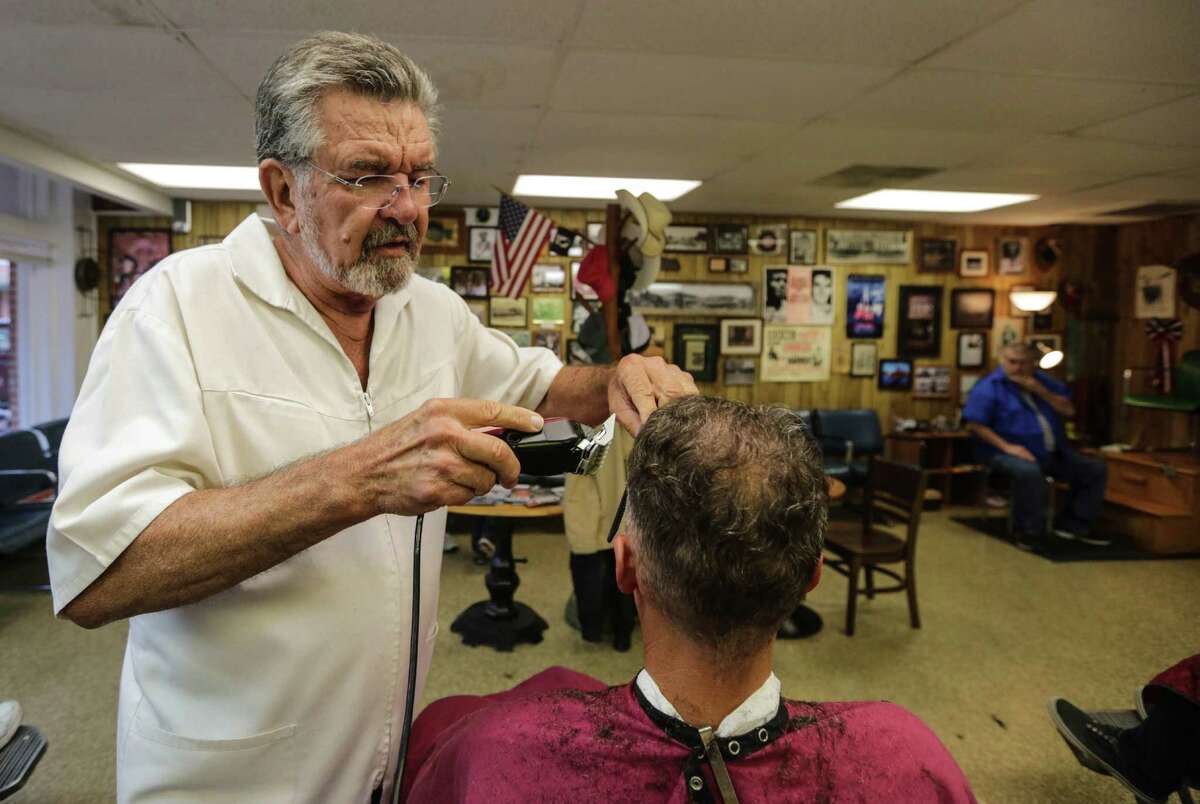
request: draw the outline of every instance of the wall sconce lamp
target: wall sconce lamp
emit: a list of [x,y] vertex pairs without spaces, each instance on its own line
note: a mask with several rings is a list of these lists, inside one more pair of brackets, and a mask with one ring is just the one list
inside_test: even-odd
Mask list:
[[1024,312],[1037,313],[1043,312],[1053,305],[1057,297],[1057,291],[1026,290],[1012,290],[1009,294],[1010,301],[1014,307]]

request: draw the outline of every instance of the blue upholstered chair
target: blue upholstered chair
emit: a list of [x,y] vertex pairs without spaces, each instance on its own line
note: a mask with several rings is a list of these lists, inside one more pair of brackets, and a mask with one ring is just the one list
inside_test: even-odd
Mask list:
[[[825,455],[827,473],[854,483],[864,483],[867,477],[870,457],[883,455],[884,447],[884,437],[877,412],[872,409],[852,410],[819,410],[812,412],[814,429]],[[844,467],[844,475],[839,475],[829,470],[832,466],[835,470]]]

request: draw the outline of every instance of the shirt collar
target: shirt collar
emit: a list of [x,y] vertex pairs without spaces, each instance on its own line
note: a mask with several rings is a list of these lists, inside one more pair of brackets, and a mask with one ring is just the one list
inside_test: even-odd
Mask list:
[[[764,684],[724,718],[715,730],[716,736],[726,738],[743,734],[766,724],[776,716],[781,704],[781,683],[773,671]],[[662,692],[647,670],[643,668],[636,678],[636,685],[648,703],[664,715],[677,720],[684,720]]]

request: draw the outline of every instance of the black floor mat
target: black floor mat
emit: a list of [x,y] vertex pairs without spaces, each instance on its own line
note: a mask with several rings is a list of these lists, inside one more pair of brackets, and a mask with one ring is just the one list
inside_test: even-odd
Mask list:
[[[1200,553],[1165,555],[1155,555],[1139,551],[1119,536],[1114,536],[1110,546],[1098,546],[1051,536],[1049,543],[1036,554],[1053,562],[1165,560],[1180,559],[1200,559]],[[1005,517],[952,517],[953,521],[979,532],[1010,544],[1017,549],[1006,533],[1007,521]]]

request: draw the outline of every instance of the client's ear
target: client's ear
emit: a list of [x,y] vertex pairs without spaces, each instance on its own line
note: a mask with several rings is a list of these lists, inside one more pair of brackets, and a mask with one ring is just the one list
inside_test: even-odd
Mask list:
[[805,594],[812,591],[820,582],[823,565],[823,555],[819,556],[817,565],[816,565],[809,582],[805,590]]
[[616,585],[623,594],[633,594],[638,587],[636,570],[637,566],[636,554],[630,541],[625,533],[621,532],[616,535],[613,542],[613,547],[615,555],[615,565]]

